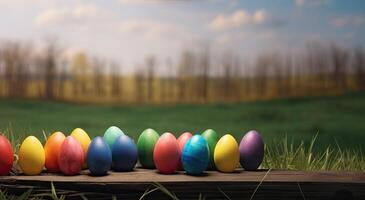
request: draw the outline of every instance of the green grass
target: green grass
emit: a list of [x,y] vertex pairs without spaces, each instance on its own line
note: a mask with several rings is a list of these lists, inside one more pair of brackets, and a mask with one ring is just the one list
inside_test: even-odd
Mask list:
[[323,97],[301,98],[234,104],[187,105],[121,106],[95,105],[80,105],[58,102],[14,100],[6,99],[0,99],[0,132],[11,132],[22,140],[27,135],[35,135],[41,139],[43,130],[46,134],[56,131],[61,131],[68,135],[74,128],[79,127],[83,128],[92,136],[102,135],[110,125],[117,125],[130,136],[136,139],[143,130],[150,127],[161,133],[171,131],[177,135],[184,131],[190,131],[197,134],[208,128],[213,128],[221,134],[232,133],[238,141],[249,129],[256,129],[263,135],[265,142],[269,144],[275,140],[282,140],[286,135],[293,144],[298,144],[302,141],[309,143],[312,137],[318,133],[316,149],[323,150],[329,145],[336,146],[336,139],[341,148],[365,149],[361,142],[365,140],[365,93],[357,93],[338,97]]
[[[250,200],[254,198],[257,191],[265,180],[266,176],[270,173],[271,169],[281,169],[304,170],[310,171],[314,170],[349,171],[365,171],[365,158],[360,151],[343,149],[339,146],[334,148],[330,146],[326,147],[324,151],[314,151],[317,136],[315,136],[311,139],[310,144],[306,145],[303,140],[298,146],[288,141],[287,137],[281,140],[274,140],[271,145],[265,145],[265,156],[261,168],[268,169],[264,176],[257,186],[252,192]],[[15,200],[32,199],[45,199],[62,200],[67,198],[67,190],[62,195],[62,191],[57,191],[52,182],[51,184],[51,188],[41,193],[32,194],[32,190],[31,189],[18,196],[10,194],[0,188],[0,200],[7,199]],[[158,191],[164,194],[172,200],[179,200],[181,197],[176,196],[174,192],[168,189],[160,183],[154,183],[140,196],[140,200],[144,199],[150,195],[150,194]],[[76,193],[72,196],[76,196],[81,199],[88,199],[84,193]],[[227,195],[221,188],[217,187],[217,191],[218,189],[227,200],[231,199]],[[304,200],[305,195],[301,189],[298,182],[298,190],[302,195]],[[197,199],[205,199],[204,193],[200,193]],[[112,196],[111,199],[117,199],[116,196]],[[91,192],[87,195],[93,195]]]
[[24,137],[31,134],[35,135],[42,141],[46,140],[44,136],[56,131],[62,131],[68,135],[73,128],[80,127],[85,129],[91,136],[102,135],[107,127],[111,125],[117,125],[136,140],[141,131],[149,127],[153,128],[160,132],[171,131],[177,135],[186,130],[195,133],[201,132],[207,128],[212,128],[216,130],[222,135],[226,133],[232,133],[239,142],[245,132],[251,129],[257,129],[263,135],[265,143],[265,159],[261,167],[277,169],[324,170],[336,170],[365,171],[365,158],[362,153],[365,148],[363,144],[365,140],[365,93],[358,93],[335,97],[321,97],[303,98],[234,104],[191,105],[147,106],[117,106],[95,105],[79,105],[55,102],[0,99],[0,130],[6,134],[16,150]]

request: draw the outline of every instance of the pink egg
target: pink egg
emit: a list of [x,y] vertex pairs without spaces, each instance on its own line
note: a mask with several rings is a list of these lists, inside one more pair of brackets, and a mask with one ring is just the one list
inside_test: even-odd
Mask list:
[[[189,132],[184,132],[182,135],[181,134],[177,140],[179,148],[180,158],[184,147],[187,142],[192,136],[193,135]],[[178,169],[181,170],[183,169],[181,161],[181,158],[180,160],[179,159]]]
[[58,156],[58,162],[60,170],[63,174],[68,175],[74,175],[78,174],[81,170],[84,162],[84,153],[82,148],[79,142],[71,136],[68,136],[63,142],[60,149]]

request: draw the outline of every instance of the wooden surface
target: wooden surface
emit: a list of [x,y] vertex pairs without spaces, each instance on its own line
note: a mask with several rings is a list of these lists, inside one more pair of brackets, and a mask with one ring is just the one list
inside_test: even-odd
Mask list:
[[[163,175],[158,173],[154,170],[136,169],[135,171],[122,173],[110,172],[108,176],[96,177],[88,175],[88,171],[83,171],[81,175],[73,176],[66,176],[44,173],[39,176],[12,176],[0,177],[1,188],[6,188],[9,192],[18,193],[35,186],[35,191],[44,191],[50,188],[50,182],[53,182],[57,190],[61,193],[76,195],[80,192],[86,193],[88,197],[107,199],[114,195],[123,199],[137,199],[148,189],[154,189],[153,183],[158,182],[173,192],[181,199],[198,199],[200,194],[206,197],[206,199],[249,199],[257,187],[257,190],[253,199],[335,199],[339,196],[344,195],[353,199],[365,199],[365,173],[361,172],[314,172],[294,171],[272,170],[268,172],[264,170],[253,172],[238,170],[234,173],[221,173],[213,171],[209,171],[201,176],[189,176],[182,172],[171,175]],[[151,199],[168,199],[168,196],[159,191],[157,191],[148,196]]]

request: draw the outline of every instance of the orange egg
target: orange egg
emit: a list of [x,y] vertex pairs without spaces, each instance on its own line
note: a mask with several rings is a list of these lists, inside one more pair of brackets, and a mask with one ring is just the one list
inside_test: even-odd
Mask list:
[[58,161],[58,155],[62,144],[65,138],[65,135],[61,132],[55,132],[48,138],[44,148],[45,150],[45,158],[46,158],[45,162],[45,166],[49,172],[58,172],[60,171]]

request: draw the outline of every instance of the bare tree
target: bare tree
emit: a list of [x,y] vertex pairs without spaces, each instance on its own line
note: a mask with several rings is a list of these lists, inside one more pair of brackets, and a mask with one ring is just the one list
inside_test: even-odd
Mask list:
[[56,74],[57,53],[57,48],[56,44],[54,40],[49,40],[47,46],[45,50],[44,65],[43,65],[45,72],[44,83],[45,81],[45,98],[48,99],[53,99],[55,94],[54,94]]
[[104,96],[105,94],[104,83],[105,85],[105,78],[103,74],[103,66],[106,64],[98,58],[94,57],[92,62],[93,76],[93,84],[94,92],[96,95],[97,96]]
[[209,80],[210,74],[209,76],[210,70],[210,50],[209,45],[206,45],[203,50],[201,57],[201,61],[200,66],[202,70],[201,73],[201,78],[199,77],[200,81],[201,80],[200,88],[199,92],[200,91],[202,98],[204,102],[208,101],[208,92]]
[[363,49],[364,48],[358,47],[355,50],[354,61],[354,65],[356,76],[356,80],[357,84],[360,89],[365,89],[365,53]]
[[340,91],[342,91],[347,88],[346,81],[346,77],[347,67],[349,55],[347,51],[337,46],[333,45],[332,45],[331,49],[333,66],[333,77],[335,81],[336,89]]
[[74,96],[78,96],[82,95],[82,96],[86,95],[88,91],[87,89],[87,85],[90,74],[91,67],[89,61],[89,60],[86,54],[82,52],[79,52],[73,56],[71,67],[71,69],[73,77],[73,84]]
[[122,82],[121,73],[120,75],[120,70],[119,66],[115,63],[112,63],[111,66],[111,73],[112,71],[111,77],[112,95],[115,97],[120,97],[124,96],[121,94],[123,93],[121,84]]
[[155,73],[156,61],[154,57],[152,56],[148,56],[150,57],[147,57],[145,62],[147,70],[147,97],[149,101],[153,102],[154,94],[154,79]]
[[263,55],[259,55],[256,61],[256,68],[255,73],[254,75],[257,82],[256,85],[258,86],[256,86],[258,94],[257,95],[261,97],[263,97],[267,95],[268,89],[268,69],[270,66],[272,62],[271,61],[271,55],[269,54],[261,54]]
[[222,60],[223,74],[223,85],[222,89],[223,99],[227,101],[231,100],[232,88],[232,83],[231,85],[232,79],[232,73],[233,69],[232,62],[233,60],[232,55],[230,52],[226,52],[223,57]]
[[68,75],[67,70],[68,64],[67,60],[62,59],[60,63],[60,66],[58,74],[58,81],[59,79],[58,86],[58,97],[61,98],[65,98],[65,88],[66,82],[68,79]]
[[186,50],[182,52],[178,65],[178,72],[177,77],[178,81],[178,100],[181,102],[187,101],[189,98],[187,97],[191,95],[188,94],[188,81],[193,75],[194,64],[195,60],[195,56],[193,52]]
[[31,54],[32,50],[29,44],[23,44],[16,42],[6,42],[3,46],[2,52],[1,52],[5,69],[5,80],[7,84],[7,91],[9,96],[14,97],[26,97],[27,81],[29,77],[29,68],[31,61]]
[[143,84],[144,82],[143,71],[140,67],[136,67],[139,69],[135,72],[134,78],[135,90],[135,102],[139,103],[143,103],[144,101],[144,89]]

